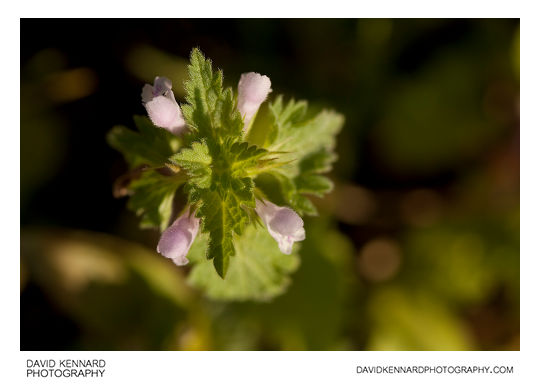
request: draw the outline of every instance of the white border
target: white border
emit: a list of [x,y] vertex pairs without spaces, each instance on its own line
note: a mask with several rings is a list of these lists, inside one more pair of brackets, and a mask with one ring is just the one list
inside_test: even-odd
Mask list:
[[[21,353],[18,363],[20,373],[26,374],[26,359],[40,358],[65,359],[85,358],[90,359],[101,358],[107,360],[105,378],[85,379],[49,379],[37,378],[24,380],[29,383],[69,382],[100,383],[167,383],[172,381],[180,383],[298,383],[385,383],[389,382],[440,383],[469,382],[484,383],[524,382],[525,374],[521,369],[519,352],[441,352],[435,353],[429,352],[262,352],[87,352]],[[357,374],[358,366],[416,366],[514,366],[514,374],[437,374],[433,373],[417,374]]]
[[203,1],[157,0],[150,2],[146,0],[117,1],[103,0],[92,0],[92,4],[67,0],[25,0],[11,4],[17,17],[66,17],[70,18],[83,17],[131,18],[135,17],[150,18],[220,18],[224,17],[235,18],[308,18],[371,18],[375,17],[390,18],[417,17],[441,18],[480,17],[518,18],[525,15],[530,3],[521,0],[510,2],[506,0],[476,1],[470,0],[437,1],[427,0],[391,0],[367,1],[335,0],[330,2],[326,0],[293,1],[287,0],[264,0],[259,2],[252,0],[209,0]]

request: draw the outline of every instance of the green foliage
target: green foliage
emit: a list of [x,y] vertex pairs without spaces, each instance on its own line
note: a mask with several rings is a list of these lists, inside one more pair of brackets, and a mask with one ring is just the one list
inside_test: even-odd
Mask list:
[[[168,260],[156,257],[154,250],[119,238],[101,233],[81,230],[49,230],[41,228],[36,230],[21,230],[21,240],[26,245],[21,255],[21,262],[31,273],[33,281],[55,305],[55,309],[69,318],[71,323],[76,323],[83,336],[76,345],[80,348],[92,350],[115,349],[137,350],[150,349],[172,349],[163,341],[173,336],[178,322],[186,320],[193,294],[182,275],[170,267]],[[70,268],[58,268],[61,264]]]
[[182,106],[187,123],[193,130],[191,137],[193,141],[192,148],[183,150],[178,154],[171,157],[171,161],[186,170],[190,178],[186,188],[190,203],[197,205],[197,217],[202,219],[202,232],[209,234],[207,258],[212,259],[217,272],[223,279],[226,275],[231,257],[236,253],[233,238],[233,233],[240,235],[250,219],[245,207],[254,207],[253,182],[247,175],[249,168],[256,167],[258,161],[265,155],[266,151],[241,141],[242,137],[243,121],[237,109],[233,93],[230,88],[223,90],[222,85],[223,76],[221,71],[213,71],[211,61],[205,58],[199,50],[193,49],[191,56],[191,63],[189,67],[189,79],[186,83],[187,97],[188,104]]
[[344,117],[333,111],[324,110],[314,116],[308,113],[307,102],[291,100],[284,106],[282,96],[278,96],[274,102],[271,102],[269,107],[273,118],[273,123],[268,140],[268,150],[277,151],[289,152],[294,159],[302,159],[305,155],[323,148],[328,151],[332,151],[335,146],[335,137],[340,130],[344,122]]
[[215,268],[219,275],[224,278],[229,266],[229,259],[235,254],[235,250],[233,242],[233,233],[241,234],[249,218],[247,213],[241,206],[241,198],[232,191],[228,191],[221,195],[218,192],[206,190],[201,197],[202,204],[197,215],[202,218],[202,232],[209,232],[209,244],[207,254],[207,259],[213,259]]
[[237,174],[241,174],[245,173],[261,164],[259,160],[269,153],[265,150],[254,145],[250,145],[246,142],[229,142],[228,148],[228,152],[233,164],[233,172]]
[[188,68],[189,78],[185,83],[187,103],[180,106],[189,130],[181,140],[163,129],[158,129],[146,118],[136,118],[137,132],[117,126],[107,135],[110,145],[122,152],[132,169],[144,165],[141,178],[131,181],[128,188],[132,193],[128,206],[141,216],[141,227],[157,227],[164,231],[171,219],[174,197],[182,184],[188,203],[201,220],[200,233],[197,240],[199,251],[195,257],[190,253],[194,266],[191,281],[213,297],[232,299],[267,298],[282,292],[288,280],[288,274],[298,266],[298,256],[282,255],[275,241],[263,228],[256,228],[255,197],[266,195],[256,184],[258,175],[268,175],[278,181],[283,201],[301,213],[316,214],[316,209],[306,195],[322,196],[333,188],[331,181],[320,174],[330,171],[334,156],[335,137],[343,123],[343,116],[326,110],[314,115],[309,113],[307,103],[291,101],[285,106],[281,96],[270,105],[271,119],[266,127],[266,141],[260,146],[247,142],[244,136],[244,123],[236,104],[236,98],[231,88],[223,88],[223,73],[213,69],[211,61],[205,58],[198,49],[193,49]]
[[280,160],[286,162],[283,166],[274,170],[274,175],[278,181],[284,200],[300,214],[317,215],[317,209],[305,195],[313,195],[321,197],[333,188],[332,182],[320,174],[330,170],[332,164],[337,158],[333,151],[335,146],[335,137],[341,128],[344,122],[343,116],[332,111],[324,110],[314,116],[309,116],[306,102],[290,100],[285,106],[281,96],[269,105],[273,123],[270,133],[267,139],[269,150],[284,152]]
[[299,175],[294,179],[298,192],[301,193],[312,194],[321,197],[332,190],[333,186],[332,182],[327,178],[319,174],[327,171],[331,168],[331,164],[335,159],[335,154],[323,150],[310,154],[303,158],[299,165],[300,171]]
[[127,207],[141,217],[140,228],[158,228],[162,231],[166,229],[170,221],[172,213],[173,201],[176,191],[185,180],[180,176],[165,176],[151,170],[142,173],[142,177],[131,182],[130,187],[132,193]]
[[208,147],[204,141],[201,142],[194,142],[191,148],[185,148],[170,158],[172,162],[180,166],[189,175],[189,184],[197,188],[210,188],[212,171],[210,167],[212,162],[212,159],[209,153]]
[[211,262],[205,258],[206,237],[200,236],[192,247],[188,255],[188,259],[196,264],[191,273],[188,281],[193,285],[205,290],[208,296],[214,299],[229,300],[266,300],[283,292],[290,281],[288,274],[296,270],[299,264],[299,258],[297,252],[298,246],[294,247],[292,255],[286,255],[280,252],[277,244],[268,232],[254,226],[249,226],[242,235],[235,240],[236,248],[236,256],[230,259],[229,271],[226,279],[219,278],[215,273]]
[[139,116],[134,116],[134,121],[138,131],[134,131],[122,126],[116,126],[108,133],[107,138],[109,145],[121,152],[124,156],[131,168],[141,165],[162,166],[167,160],[180,146],[181,140],[166,130],[156,128],[147,117]]
[[211,60],[205,58],[198,49],[193,49],[190,58],[190,63],[188,67],[189,79],[185,84],[188,104],[182,104],[182,111],[189,126],[196,131],[196,137],[207,137],[216,140],[229,136],[241,137],[243,126],[242,118],[236,108],[234,97],[231,88],[222,89],[223,76],[222,71],[213,71]]
[[181,144],[181,140],[166,130],[155,127],[147,117],[139,116],[134,116],[134,121],[138,131],[134,131],[122,126],[116,126],[108,133],[107,138],[109,145],[121,152],[132,169],[142,167],[141,176],[130,181],[129,189],[131,196],[127,207],[141,217],[140,228],[158,228],[162,231],[167,228],[171,218],[173,202],[176,191],[185,180],[182,174],[176,174],[172,176],[166,176],[154,171],[152,167],[159,168],[167,164],[168,157],[174,153]]
[[468,159],[475,158],[480,151],[498,140],[502,140],[504,124],[511,122],[511,115],[502,109],[495,113],[487,113],[480,103],[491,80],[483,65],[471,62],[472,54],[452,55],[446,54],[437,57],[429,68],[413,79],[404,80],[390,92],[385,107],[386,111],[375,132],[373,144],[384,165],[395,172],[407,174],[427,175],[437,170],[452,167]]
[[367,349],[372,350],[465,350],[470,343],[467,330],[455,315],[434,298],[430,291],[409,292],[401,287],[394,287],[390,286],[379,290],[372,295],[367,309],[372,322],[376,325],[373,333],[367,342]]

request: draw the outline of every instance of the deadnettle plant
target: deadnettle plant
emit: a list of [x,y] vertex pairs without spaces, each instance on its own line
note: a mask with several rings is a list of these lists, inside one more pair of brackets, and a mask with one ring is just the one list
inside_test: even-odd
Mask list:
[[[182,105],[175,100],[172,81],[165,77],[156,77],[153,84],[144,85],[141,96],[148,118],[135,116],[138,132],[115,126],[108,136],[109,143],[123,153],[131,169],[121,180],[128,180],[127,193],[131,196],[127,206],[140,216],[142,228],[159,228],[162,232],[156,251],[180,266],[192,264],[189,281],[212,297],[220,299],[266,299],[283,291],[288,282],[288,275],[298,266],[298,247],[294,244],[306,238],[302,215],[316,215],[317,211],[308,195],[321,197],[332,189],[332,182],[322,174],[330,170],[334,157],[335,138],[343,123],[343,116],[328,110],[307,114],[307,102],[291,100],[285,103],[280,95],[261,109],[272,90],[270,78],[255,72],[241,74],[236,95],[231,88],[223,88],[223,72],[213,70],[211,62],[195,48],[190,56],[189,79],[185,82],[186,98]],[[259,123],[253,124],[259,114],[264,115]],[[174,208],[179,208],[182,213],[175,217]]]

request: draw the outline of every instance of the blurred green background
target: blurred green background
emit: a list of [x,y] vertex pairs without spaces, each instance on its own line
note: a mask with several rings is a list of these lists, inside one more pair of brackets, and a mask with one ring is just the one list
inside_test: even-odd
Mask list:
[[[519,348],[519,20],[496,19],[300,20],[54,20],[22,19],[21,24],[21,350],[29,350],[419,350],[513,350]],[[107,146],[104,135],[115,123],[133,127],[131,115],[145,113],[140,100],[141,86],[158,74],[172,78],[177,99],[182,100],[188,53],[196,45],[224,71],[226,84],[235,87],[241,73],[255,70],[271,77],[274,94],[308,99],[312,104],[334,108],[346,116],[346,124],[338,139],[338,160],[331,175],[337,187],[326,199],[313,199],[322,216],[306,219],[307,238],[302,244],[300,265],[286,293],[269,302],[215,302],[186,284],[187,268],[178,268],[155,252],[158,232],[138,230],[138,220],[112,192],[113,181],[127,169],[121,155]]]

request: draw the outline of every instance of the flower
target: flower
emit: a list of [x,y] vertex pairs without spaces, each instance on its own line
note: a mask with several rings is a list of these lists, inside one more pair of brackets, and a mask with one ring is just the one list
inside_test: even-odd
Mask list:
[[242,74],[238,84],[238,109],[244,119],[244,133],[247,129],[252,119],[255,115],[260,106],[265,100],[268,95],[271,91],[271,82],[268,77],[254,72]]
[[305,231],[303,227],[303,221],[297,213],[288,207],[280,207],[268,201],[264,201],[256,200],[256,211],[266,226],[270,234],[278,243],[279,248],[283,254],[291,254],[293,243],[297,241],[301,241],[305,239]]
[[156,77],[154,81],[154,85],[144,84],[141,95],[142,101],[153,124],[157,126],[168,130],[175,135],[181,134],[186,124],[184,120],[179,106],[175,99],[172,89],[172,83],[167,77]]
[[200,219],[196,218],[193,213],[191,216],[187,210],[184,214],[174,221],[172,225],[163,232],[157,246],[157,252],[168,258],[172,259],[175,264],[181,266],[187,264],[189,261],[186,256],[198,232]]

